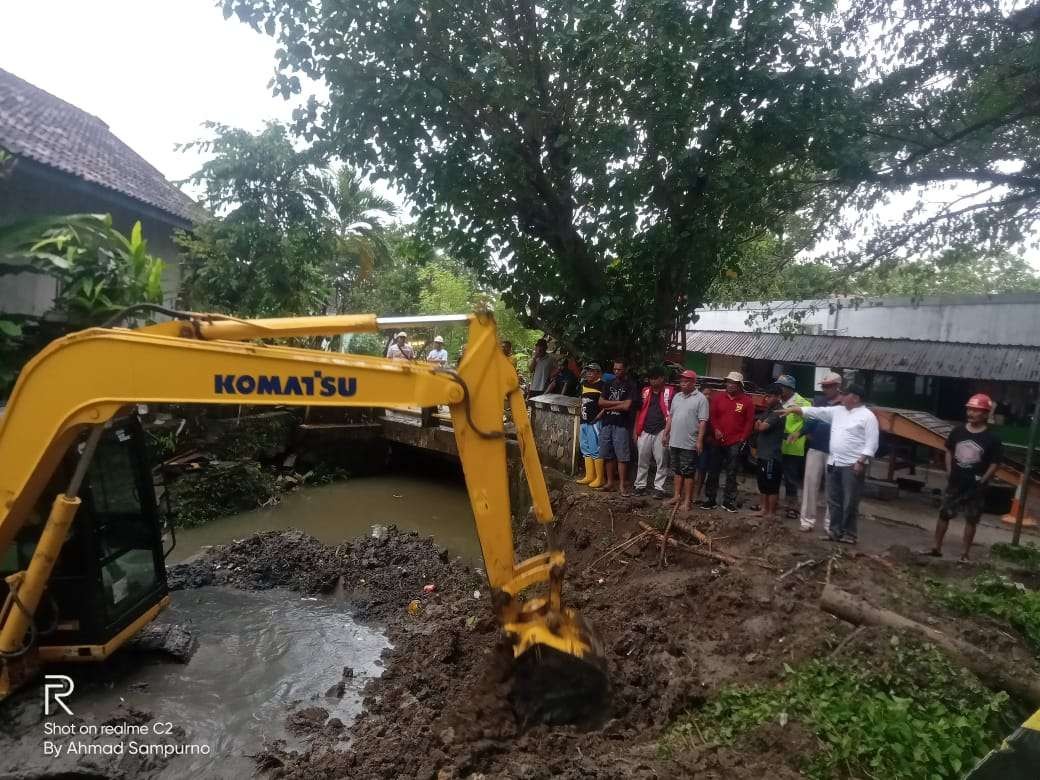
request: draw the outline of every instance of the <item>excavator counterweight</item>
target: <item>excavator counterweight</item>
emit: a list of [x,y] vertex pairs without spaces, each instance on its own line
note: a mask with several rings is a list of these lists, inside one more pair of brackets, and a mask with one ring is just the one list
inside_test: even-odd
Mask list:
[[[503,402],[508,399],[535,517],[543,524],[554,520],[517,374],[501,350],[491,313],[421,318],[380,318],[369,314],[242,321],[220,315],[181,313],[170,321],[135,329],[112,327],[85,330],[54,341],[24,367],[0,421],[0,572],[7,590],[0,584],[0,699],[52,660],[104,660],[168,604],[160,529],[150,471],[133,422],[123,416],[138,404],[200,404],[338,406],[396,408],[448,405],[497,617],[518,661],[516,702],[527,717],[556,721],[605,697],[607,682],[600,647],[578,614],[563,604],[564,554],[555,548],[524,561],[516,561],[511,524]],[[426,364],[284,346],[287,340],[393,328],[426,322],[468,324],[466,353],[456,371]],[[535,689],[551,691],[555,702],[547,707],[532,694]]]

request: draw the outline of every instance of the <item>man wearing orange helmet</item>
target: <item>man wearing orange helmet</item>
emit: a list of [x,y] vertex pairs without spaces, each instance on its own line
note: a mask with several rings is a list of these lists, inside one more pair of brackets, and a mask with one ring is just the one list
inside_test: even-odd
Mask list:
[[993,401],[986,394],[975,394],[966,403],[967,423],[953,428],[946,442],[946,466],[949,477],[948,484],[936,524],[934,546],[928,554],[941,558],[943,540],[948,528],[950,519],[961,513],[965,521],[961,562],[968,562],[978,520],[982,512],[984,486],[990,481],[1000,462],[1002,454],[1002,442],[988,427],[989,416],[993,409]]

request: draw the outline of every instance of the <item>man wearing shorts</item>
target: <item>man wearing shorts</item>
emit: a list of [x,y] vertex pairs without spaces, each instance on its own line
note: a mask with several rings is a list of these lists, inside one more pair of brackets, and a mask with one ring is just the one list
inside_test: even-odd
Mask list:
[[709,404],[707,399],[696,387],[697,374],[691,370],[685,370],[680,376],[680,392],[673,397],[670,406],[671,413],[668,419],[663,436],[665,445],[670,447],[670,458],[674,474],[674,496],[670,503],[679,504],[680,511],[689,511],[696,489],[699,453],[703,451],[705,430],[709,416]]
[[[600,434],[600,456],[604,462],[607,482],[602,489],[610,492],[616,485],[622,496],[631,496],[627,484],[628,465],[631,460],[633,416],[639,401],[638,388],[627,376],[625,362],[616,359],[613,363],[614,380],[604,390],[598,404],[603,413],[603,422]],[[617,480],[614,468],[615,461],[617,465]]]
[[988,419],[994,405],[990,397],[984,394],[975,394],[966,403],[967,424],[954,427],[946,441],[946,466],[949,478],[936,526],[934,546],[928,554],[941,558],[943,540],[949,525],[949,520],[958,514],[962,514],[965,522],[961,562],[968,562],[977,524],[982,512],[983,490],[998,468],[1002,455],[1002,442],[988,427]]
[[757,433],[756,454],[758,469],[757,481],[761,497],[759,511],[754,515],[765,518],[777,518],[780,488],[784,473],[782,455],[782,447],[785,435],[785,421],[776,413],[781,404],[781,393],[779,385],[771,385],[765,392],[766,409],[755,423]]
[[580,448],[585,462],[585,475],[581,480],[577,480],[578,484],[585,484],[592,488],[601,488],[604,484],[604,475],[603,462],[600,457],[599,440],[601,425],[599,420],[600,412],[598,404],[603,388],[601,367],[596,363],[589,363],[584,368],[579,411],[580,419]]

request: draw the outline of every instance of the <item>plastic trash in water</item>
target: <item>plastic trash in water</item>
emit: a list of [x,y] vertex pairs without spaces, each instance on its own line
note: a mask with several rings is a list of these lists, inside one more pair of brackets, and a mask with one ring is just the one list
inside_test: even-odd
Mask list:
[[419,600],[415,599],[410,602],[407,607],[407,610],[410,615],[415,616],[422,610],[422,606]]
[[423,586],[423,592],[428,594],[433,593],[436,589],[436,584],[430,583]]

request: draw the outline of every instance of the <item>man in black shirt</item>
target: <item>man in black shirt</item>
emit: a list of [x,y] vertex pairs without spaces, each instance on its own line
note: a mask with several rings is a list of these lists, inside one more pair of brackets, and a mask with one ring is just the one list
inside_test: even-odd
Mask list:
[[1000,439],[988,429],[987,421],[993,406],[992,400],[985,394],[975,394],[969,400],[966,406],[967,424],[953,428],[946,442],[946,465],[949,479],[936,526],[934,546],[929,555],[941,557],[942,544],[951,518],[959,513],[963,514],[965,523],[961,561],[968,562],[977,524],[982,511],[983,498],[982,491],[998,467],[1002,456],[1002,445]]
[[[604,460],[607,482],[603,489],[609,491],[617,485],[622,496],[629,496],[627,485],[627,477],[628,465],[631,459],[633,411],[638,408],[638,388],[627,376],[625,363],[621,360],[614,360],[613,371],[615,378],[606,388],[598,403],[599,407],[604,411],[600,436],[600,457]],[[617,463],[617,482],[615,478],[614,461]]]
[[599,420],[601,413],[598,403],[604,388],[601,369],[597,363],[589,363],[584,368],[579,410],[580,428],[580,447],[585,463],[585,476],[577,482],[593,488],[602,488],[605,484],[603,462],[600,454],[599,443],[601,424]]
[[675,388],[665,384],[666,372],[662,367],[653,367],[647,374],[649,384],[642,389],[640,407],[636,416],[634,435],[637,451],[637,474],[634,482],[636,495],[644,495],[648,485],[650,462],[655,463],[654,497],[660,499],[666,498],[665,488],[668,475],[666,426],[671,414],[670,408]]

